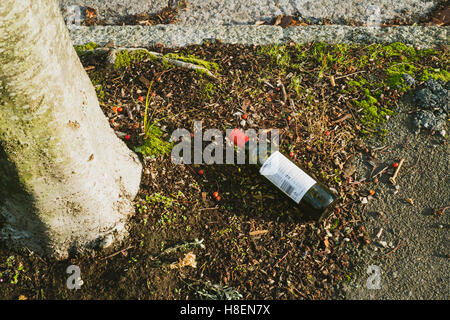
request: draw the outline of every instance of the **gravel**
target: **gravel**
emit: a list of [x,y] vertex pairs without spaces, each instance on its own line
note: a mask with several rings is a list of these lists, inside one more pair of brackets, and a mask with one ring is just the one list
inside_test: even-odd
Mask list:
[[438,132],[443,136],[445,136],[446,132],[445,128],[450,106],[450,82],[445,83],[441,80],[430,79],[425,83],[423,88],[416,91],[415,96],[415,100],[419,108],[423,109],[416,113],[414,120],[414,126],[417,134],[423,128],[431,131]]
[[[373,0],[369,2],[357,0],[221,0],[187,0],[187,8],[180,11],[179,17],[179,24],[211,24],[215,25],[246,24],[252,24],[257,21],[268,21],[281,14],[288,15],[300,14],[302,18],[317,22],[322,19],[327,18],[336,23],[341,23],[348,19],[352,19],[364,23],[371,21],[382,22],[396,18],[416,20],[425,15],[436,6],[438,0]],[[108,0],[60,0],[61,8],[65,9],[71,5],[89,6],[96,9],[100,18],[108,23],[113,24],[120,20],[123,16],[140,13],[156,13],[169,4],[169,0]],[[173,0],[173,5],[175,6],[182,1]]]

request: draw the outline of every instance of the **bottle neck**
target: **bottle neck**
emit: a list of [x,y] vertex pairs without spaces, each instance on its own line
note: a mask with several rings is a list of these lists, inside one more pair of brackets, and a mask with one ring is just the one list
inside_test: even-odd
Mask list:
[[238,148],[248,153],[248,160],[250,164],[256,164],[262,166],[271,154],[272,152],[270,146],[268,146],[262,150],[259,143],[253,143],[256,141],[253,141],[239,129],[234,129],[228,137],[236,146]]

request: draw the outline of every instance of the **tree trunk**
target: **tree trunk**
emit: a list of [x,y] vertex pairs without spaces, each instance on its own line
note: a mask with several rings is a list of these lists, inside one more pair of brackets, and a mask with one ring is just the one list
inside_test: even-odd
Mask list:
[[141,175],[141,165],[138,159],[114,133],[99,106],[95,91],[74,50],[60,11],[57,0],[0,0],[0,239],[16,247],[25,247],[38,253],[64,259],[72,251],[83,252],[99,246],[105,247],[126,235],[125,225],[128,215],[134,211],[133,200],[138,191]]

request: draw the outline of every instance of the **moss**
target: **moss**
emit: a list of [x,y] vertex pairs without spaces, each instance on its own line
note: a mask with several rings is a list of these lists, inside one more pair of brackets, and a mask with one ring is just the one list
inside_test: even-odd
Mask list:
[[103,77],[100,72],[95,71],[91,71],[90,73],[89,71],[89,76],[94,87],[96,91],[97,97],[99,101],[99,102],[103,102],[104,98],[105,98],[104,83],[105,79]]
[[125,67],[129,67],[133,62],[136,62],[141,61],[147,59],[155,60],[158,58],[146,50],[142,49],[143,50],[121,50],[116,53],[116,60],[114,66],[115,69],[120,69]]
[[394,63],[389,66],[385,71],[388,78],[387,82],[390,87],[399,89],[401,91],[405,92],[410,89],[410,86],[406,85],[403,77],[406,73],[413,76],[417,69],[413,64],[406,62],[401,62],[399,63]]
[[154,125],[149,128],[147,137],[143,145],[135,149],[135,151],[140,153],[146,156],[157,157],[161,155],[165,155],[169,153],[172,149],[173,143],[162,140],[162,131],[158,126]]
[[212,83],[208,81],[204,80],[201,80],[200,83],[202,87],[202,91],[201,92],[203,97],[209,99],[210,99],[215,95],[217,91],[217,87]]
[[365,99],[360,101],[355,101],[356,106],[362,109],[363,116],[361,119],[362,124],[363,124],[369,128],[376,128],[377,125],[383,123],[387,115],[392,115],[393,111],[385,107],[378,105],[378,99],[373,96],[369,89],[365,88],[363,91],[364,93]]
[[95,42],[90,42],[84,45],[78,45],[74,46],[74,48],[78,55],[81,56],[85,54],[87,50],[88,51],[91,51],[99,47],[98,46]]
[[164,55],[163,63],[168,63],[166,59],[172,59],[194,64],[201,66],[210,71],[218,71],[220,70],[220,66],[216,63],[203,60],[192,55],[188,55],[184,56],[179,54],[171,53],[167,53],[169,54]]
[[420,80],[422,81],[426,81],[431,78],[433,79],[440,80],[438,79],[445,81],[443,82],[447,82],[450,81],[450,73],[446,70],[430,68],[426,69],[424,69],[422,75],[420,76]]
[[271,60],[273,64],[284,69],[290,66],[291,60],[290,54],[288,53],[286,45],[270,45],[266,46],[262,46],[259,50],[258,53],[260,54],[267,55]]
[[385,57],[402,56],[406,56],[413,60],[418,60],[417,53],[414,47],[408,46],[402,43],[398,42],[384,46],[383,48],[383,52]]

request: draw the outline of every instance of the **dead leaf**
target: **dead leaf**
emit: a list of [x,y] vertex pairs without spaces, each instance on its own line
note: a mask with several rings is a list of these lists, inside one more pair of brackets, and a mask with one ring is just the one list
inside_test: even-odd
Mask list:
[[352,157],[346,161],[344,165],[343,171],[343,175],[345,179],[346,178],[349,177],[355,173],[357,168],[354,164],[354,157]]
[[324,242],[325,247],[328,249],[329,247],[329,242],[327,237],[325,237]]
[[331,75],[330,78],[330,82],[333,87],[336,85],[335,80],[333,75]]
[[255,236],[262,235],[268,233],[268,230],[258,230],[250,232],[249,233],[250,236]]
[[197,265],[196,258],[195,254],[192,252],[190,252],[186,254],[183,259],[181,259],[176,263],[172,263],[170,266],[171,269],[182,268],[186,266],[189,266],[193,268],[196,268]]
[[150,87],[151,85],[151,81],[147,79],[147,78],[142,75],[139,77],[139,81],[143,83],[146,87]]
[[281,20],[280,25],[282,28],[286,28],[291,26],[293,25],[295,21],[293,16],[284,16]]
[[87,7],[85,13],[86,19],[93,19],[97,17],[97,14],[95,9],[90,7]]
[[283,15],[279,15],[281,16],[278,16],[274,24],[274,26],[276,26],[280,24],[283,18]]

